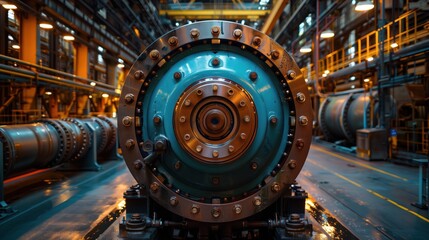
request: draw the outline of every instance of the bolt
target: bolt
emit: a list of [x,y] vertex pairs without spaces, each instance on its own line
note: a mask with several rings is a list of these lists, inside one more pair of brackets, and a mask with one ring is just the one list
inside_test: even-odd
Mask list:
[[182,76],[181,72],[177,72],[179,71],[175,72],[173,76],[175,80],[180,80]]
[[245,121],[243,122],[249,123],[250,121],[250,116],[246,115],[247,116],[244,116],[243,120]]
[[198,205],[194,204],[193,204],[191,209],[191,213],[194,214],[194,215],[199,213],[200,209]]
[[159,58],[160,54],[158,50],[155,49],[151,51],[149,55],[152,60],[157,60]]
[[191,102],[188,98],[186,101],[185,99],[184,105],[186,106],[190,106],[191,104]]
[[220,62],[219,58],[216,58],[216,57],[212,59],[212,65],[215,66],[219,66]]
[[242,37],[242,30],[240,29],[235,29],[233,32],[233,34],[234,38],[239,39]]
[[170,201],[169,201],[171,206],[175,206],[178,205],[178,200],[175,196],[171,196],[173,197],[170,197]]
[[271,191],[276,193],[279,192],[281,187],[280,186],[277,182],[274,182],[271,187]]
[[125,116],[122,120],[122,124],[127,127],[131,125],[132,121],[132,117],[128,116]]
[[213,36],[218,36],[220,32],[220,30],[219,26],[214,26],[211,28],[211,32]]
[[179,119],[179,122],[184,123],[186,121],[186,117],[185,116],[181,116]]
[[305,99],[305,94],[301,92],[298,92],[296,97],[298,102],[302,103],[305,102],[306,98]]
[[254,206],[260,206],[262,204],[262,200],[260,196],[256,196],[255,198],[254,196],[253,202]]
[[294,80],[296,78],[296,74],[295,71],[291,70],[289,70],[287,74],[287,78],[290,80]]
[[245,133],[241,133],[240,136],[241,139],[244,140],[246,139],[247,135]]
[[197,145],[196,147],[196,151],[199,153],[201,153],[203,148],[202,147],[201,145]]
[[220,155],[219,154],[218,150],[213,150],[212,155],[215,159],[216,158]]
[[271,53],[272,60],[273,59],[275,60],[279,58],[280,54],[281,53],[277,50],[273,50]]
[[142,169],[143,165],[142,161],[140,160],[135,160],[134,163],[134,167],[137,171],[138,170]]
[[221,213],[221,211],[218,207],[214,207],[211,212],[212,216],[215,218],[216,218],[220,217]]
[[195,28],[193,28],[192,30],[191,28],[190,35],[193,39],[194,39],[198,38],[200,34],[199,30]]
[[184,137],[185,140],[188,141],[189,141],[191,137],[190,134],[185,134]]
[[125,95],[125,102],[129,104],[133,102],[134,100],[134,95],[131,93],[129,93]]
[[161,117],[159,116],[155,116],[153,119],[154,124],[158,126],[161,122]]
[[258,168],[258,164],[256,162],[252,162],[251,164],[251,168],[252,170],[256,170]]
[[231,154],[235,149],[233,145],[230,145],[228,146],[228,150]]
[[304,145],[304,143],[303,139],[298,139],[296,142],[296,146],[299,150],[303,149]]
[[260,37],[256,36],[255,36],[252,41],[253,45],[258,46],[261,44],[262,40]]
[[255,72],[250,72],[249,77],[252,81],[254,81],[258,78],[258,74]]
[[228,95],[232,96],[234,94],[234,90],[233,89],[229,89],[228,91]]
[[218,86],[217,85],[213,85],[212,90],[214,91],[212,92],[217,92],[218,88]]
[[308,118],[305,116],[300,116],[299,119],[299,123],[304,126],[308,124]]
[[135,145],[135,141],[132,139],[128,139],[125,144],[126,148],[129,149],[133,149]]
[[180,161],[176,161],[176,162],[174,166],[176,170],[180,169],[182,165]]
[[246,106],[246,102],[243,100],[241,100],[239,104],[241,107],[245,107]]
[[242,210],[242,206],[238,204],[234,206],[233,209],[234,213],[238,215],[239,214],[241,214]]
[[144,78],[144,72],[140,70],[138,70],[134,73],[134,77],[136,80],[140,80]]
[[203,93],[204,92],[200,89],[198,89],[196,93],[198,96],[201,96]]
[[273,116],[271,116],[270,119],[270,123],[272,124],[276,124],[278,120],[277,117]]
[[291,170],[292,169],[296,168],[296,161],[294,160],[290,160],[289,164],[288,162],[288,166]]
[[175,36],[173,36],[169,38],[168,41],[169,45],[172,46],[176,46],[178,43],[178,38]]
[[156,192],[157,192],[159,188],[159,184],[155,182],[154,182],[150,184],[150,187],[151,191]]

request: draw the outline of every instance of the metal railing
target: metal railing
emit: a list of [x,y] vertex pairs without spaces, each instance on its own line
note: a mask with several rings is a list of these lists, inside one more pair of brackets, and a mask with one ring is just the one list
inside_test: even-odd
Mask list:
[[[371,57],[375,58],[379,56],[380,53],[379,48],[380,44],[378,41],[381,30],[385,29],[384,54],[391,52],[391,44],[396,43],[395,51],[408,46],[415,44],[423,39],[427,39],[429,36],[429,21],[422,19],[418,19],[419,12],[416,10],[410,10],[399,17],[395,20],[387,24],[382,28],[372,31],[366,35],[358,39],[355,43],[334,51],[330,53],[323,58],[319,59],[319,77],[327,70],[331,73],[348,67],[354,64],[358,64],[367,61]],[[311,68],[311,79],[315,79],[314,65],[312,63]],[[305,76],[308,76],[308,67],[304,67],[301,69]]]
[[[92,93],[106,93],[117,98],[121,94],[114,86],[93,80],[76,76],[76,75],[60,71],[50,68],[30,63],[14,58],[0,54],[0,73],[10,77],[12,79],[18,78],[30,82],[36,80],[41,84],[48,84],[52,86],[61,86]],[[90,84],[96,82],[95,86]]]

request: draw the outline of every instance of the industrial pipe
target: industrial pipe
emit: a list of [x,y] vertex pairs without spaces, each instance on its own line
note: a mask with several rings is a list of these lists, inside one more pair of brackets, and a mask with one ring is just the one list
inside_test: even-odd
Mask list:
[[[44,119],[32,124],[12,125],[0,126],[0,140],[3,144],[3,163],[5,176],[15,172],[32,169],[58,165],[66,162],[79,161],[86,156],[91,147],[96,147],[98,155],[102,155],[108,152],[115,146],[116,140],[116,121],[105,117],[95,117],[82,120],[73,118],[69,118],[61,120],[48,119]],[[96,146],[92,146],[94,136],[96,139]]]
[[[356,130],[361,129],[371,124],[371,110],[374,117],[376,112],[376,107],[370,107],[376,103],[371,104],[371,101],[375,101],[375,97],[376,93],[366,93],[359,91],[347,91],[340,94],[330,95],[323,101],[319,110],[319,124],[326,140],[331,141],[345,140],[350,143],[354,144],[355,142]],[[376,119],[373,119],[373,124],[376,124]]]

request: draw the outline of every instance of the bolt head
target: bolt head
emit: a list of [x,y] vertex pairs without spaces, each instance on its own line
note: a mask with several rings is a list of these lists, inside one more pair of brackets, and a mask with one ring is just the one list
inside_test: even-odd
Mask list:
[[134,95],[131,93],[129,93],[125,95],[125,102],[129,104],[133,102],[134,100]]
[[301,92],[298,92],[296,98],[299,103],[301,103],[305,102],[306,98],[305,99],[305,94]]
[[216,218],[220,217],[221,213],[221,211],[218,207],[214,207],[211,212],[212,216],[215,218]]
[[220,64],[220,59],[216,57],[212,59],[212,65],[215,66],[219,66]]
[[196,214],[198,214],[200,210],[199,206],[194,204],[191,208],[191,213],[195,215]]
[[149,55],[152,60],[157,60],[160,56],[160,54],[158,50],[155,49],[151,51]]
[[253,45],[258,46],[261,44],[262,40],[260,37],[256,36],[255,36],[252,41]]
[[234,206],[233,209],[234,213],[238,215],[239,214],[241,214],[242,210],[242,206],[238,204]]
[[155,125],[159,125],[161,122],[161,117],[159,116],[155,116],[153,119],[153,121]]
[[277,117],[273,116],[271,116],[270,119],[270,123],[272,124],[276,124],[278,120]]
[[135,145],[135,141],[132,139],[128,139],[125,144],[126,148],[129,149],[133,149]]
[[250,80],[254,81],[258,78],[258,74],[255,72],[250,72],[249,76]]
[[280,191],[280,188],[281,190],[280,184],[279,184],[275,182],[275,183],[272,184],[271,188],[272,192],[275,192],[276,193]]
[[304,144],[305,146],[303,139],[299,139],[296,141],[296,145],[297,149],[301,150],[302,148],[303,150]]
[[233,34],[234,38],[239,39],[242,37],[242,30],[240,29],[235,29],[233,32]]
[[131,125],[132,121],[132,117],[128,116],[125,116],[122,120],[122,124],[127,127]]
[[176,46],[178,43],[178,38],[175,36],[173,36],[169,38],[168,41],[169,45],[172,46]]
[[159,188],[159,184],[155,182],[153,182],[152,184],[151,182],[150,188],[152,192],[157,192]]
[[194,39],[198,38],[200,34],[199,30],[195,28],[193,28],[192,30],[191,28],[190,35],[193,39]]
[[219,157],[219,153],[218,150],[213,150],[212,155],[215,159],[216,158]]
[[253,202],[254,206],[260,206],[262,204],[262,200],[260,196],[256,196],[255,198],[254,196]]
[[296,72],[292,70],[289,70],[287,74],[287,78],[290,80],[294,80],[296,77]]
[[288,162],[288,166],[291,170],[292,169],[296,168],[296,161],[294,160],[290,160],[289,164]]
[[144,78],[144,72],[140,70],[138,70],[134,73],[134,77],[136,80],[140,80]]
[[305,116],[300,116],[299,119],[299,123],[304,126],[308,124],[308,118]]
[[280,54],[281,53],[277,50],[273,50],[271,53],[271,58],[275,60],[279,58]]
[[180,80],[182,76],[181,72],[175,72],[173,76],[175,80]]
[[211,28],[211,32],[213,36],[218,36],[220,32],[220,27],[218,26],[214,26]]
[[135,160],[134,163],[134,167],[137,171],[138,170],[142,169],[143,165],[142,161],[140,160]]
[[178,201],[177,197],[173,196],[169,199],[171,200],[169,201],[171,206],[177,206],[178,205]]

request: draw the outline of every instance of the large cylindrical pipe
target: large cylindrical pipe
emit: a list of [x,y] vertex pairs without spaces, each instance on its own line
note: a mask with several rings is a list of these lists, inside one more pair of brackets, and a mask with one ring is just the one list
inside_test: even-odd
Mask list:
[[[323,101],[319,110],[319,123],[322,131],[326,139],[329,141],[345,140],[350,143],[355,144],[356,130],[371,126],[370,125],[371,117],[370,111],[371,111],[371,93],[358,92],[354,91],[352,92],[347,92],[335,95],[330,95]],[[372,108],[373,114],[375,111],[375,107]]]
[[7,174],[14,171],[18,171],[35,167],[41,167],[46,165],[55,158],[59,150],[59,146],[60,138],[55,128],[50,125],[42,123],[36,123],[32,124],[29,124],[9,126],[4,126],[0,128],[0,139],[3,143],[3,150],[4,172]]
[[68,161],[78,161],[85,156],[91,147],[93,138],[96,138],[96,144],[97,152],[100,156],[112,150],[116,143],[116,121],[105,117],[96,117],[83,120],[73,118],[69,118],[61,120],[47,119],[40,120],[36,123],[19,125],[6,125],[0,127],[0,140],[3,144],[3,156],[4,172],[6,176],[11,173],[36,168],[58,165]]

